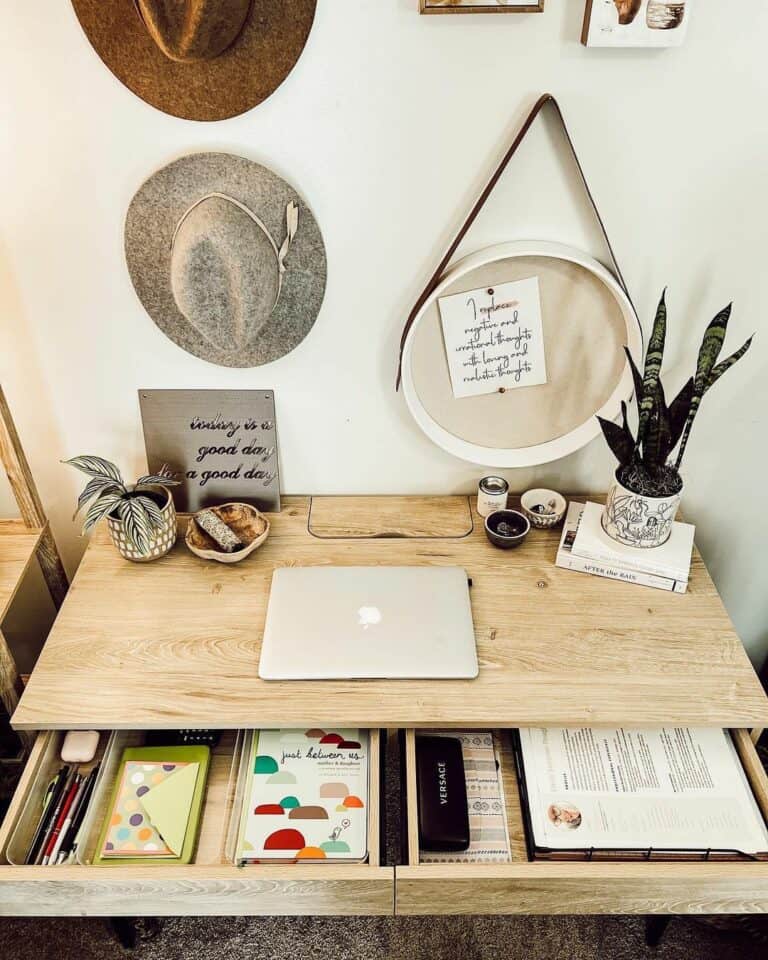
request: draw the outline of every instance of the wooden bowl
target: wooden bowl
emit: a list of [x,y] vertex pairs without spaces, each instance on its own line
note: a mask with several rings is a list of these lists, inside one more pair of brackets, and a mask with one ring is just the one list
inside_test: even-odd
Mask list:
[[230,553],[223,551],[209,535],[197,525],[194,516],[190,518],[185,535],[185,543],[192,553],[204,559],[209,559],[224,563],[237,563],[257,549],[268,538],[270,526],[268,518],[252,505],[241,503],[227,503],[209,509],[231,528],[239,540],[243,543],[243,547]]

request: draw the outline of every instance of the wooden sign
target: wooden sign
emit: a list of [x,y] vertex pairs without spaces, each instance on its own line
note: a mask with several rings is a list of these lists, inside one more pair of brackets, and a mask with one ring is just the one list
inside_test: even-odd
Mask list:
[[459,398],[547,383],[538,277],[532,277],[443,297],[438,301],[454,398]]
[[206,507],[233,501],[249,503],[261,510],[272,512],[280,510],[277,433],[273,390],[140,390],[139,395],[149,473],[154,473],[164,464],[168,464],[183,482],[172,490],[176,507],[181,512],[195,512]]

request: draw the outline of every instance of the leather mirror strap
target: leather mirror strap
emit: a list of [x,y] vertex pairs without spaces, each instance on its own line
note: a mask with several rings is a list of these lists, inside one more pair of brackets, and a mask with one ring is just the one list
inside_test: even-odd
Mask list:
[[396,387],[398,391],[401,381],[403,352],[406,339],[416,317],[439,283],[456,251],[488,199],[490,195],[536,119],[546,105],[551,104],[563,132],[583,186],[605,242],[617,280],[630,302],[632,301],[602,218],[580,162],[561,109],[553,94],[545,93],[537,101],[529,113],[506,153],[474,205],[409,314],[401,337]]

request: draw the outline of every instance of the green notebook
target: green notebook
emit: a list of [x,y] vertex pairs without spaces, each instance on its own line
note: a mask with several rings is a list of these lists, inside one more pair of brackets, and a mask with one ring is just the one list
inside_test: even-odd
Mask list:
[[114,788],[98,843],[94,863],[100,865],[170,863],[189,863],[194,855],[211,751],[208,746],[128,747],[123,752]]

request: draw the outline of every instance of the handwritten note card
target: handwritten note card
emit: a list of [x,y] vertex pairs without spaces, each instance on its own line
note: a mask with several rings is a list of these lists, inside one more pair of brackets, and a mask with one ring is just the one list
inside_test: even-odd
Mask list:
[[547,383],[538,278],[532,278],[504,283],[495,287],[473,290],[440,298],[438,302],[454,397],[458,398]]
[[149,470],[155,473],[162,464],[168,464],[183,483],[172,490],[177,510],[193,512],[208,506],[234,501],[249,503],[262,510],[275,511],[280,510],[278,464],[277,431],[273,390],[140,390],[139,394]]

